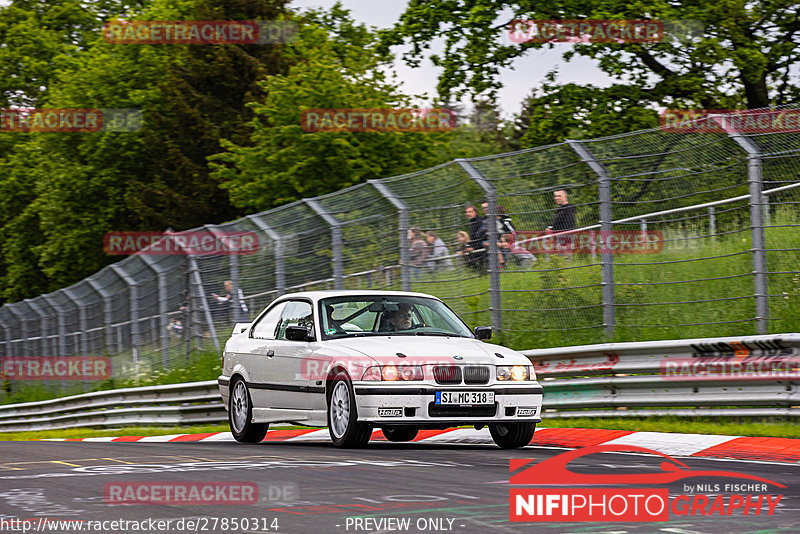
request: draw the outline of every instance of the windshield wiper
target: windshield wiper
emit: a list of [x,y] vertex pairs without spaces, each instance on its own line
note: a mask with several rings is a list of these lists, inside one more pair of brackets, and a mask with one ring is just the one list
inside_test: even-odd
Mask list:
[[445,332],[418,331],[414,333],[414,335],[421,336],[431,336],[452,337],[464,337],[464,336],[457,334]]
[[384,333],[372,332],[349,332],[347,333],[340,333],[334,334],[328,337],[328,339],[340,339],[354,337],[362,337],[384,335],[388,335]]

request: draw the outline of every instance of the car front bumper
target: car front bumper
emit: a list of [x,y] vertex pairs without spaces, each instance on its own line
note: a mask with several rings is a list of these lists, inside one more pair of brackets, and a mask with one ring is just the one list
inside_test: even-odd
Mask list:
[[[354,387],[359,421],[377,424],[415,424],[446,425],[455,423],[522,422],[541,422],[542,386],[535,382],[529,382],[522,384],[499,384],[495,385],[450,387],[430,384],[411,386],[405,384],[389,386],[374,382],[355,382]],[[478,405],[439,405],[435,404],[436,392],[494,392],[494,404]]]

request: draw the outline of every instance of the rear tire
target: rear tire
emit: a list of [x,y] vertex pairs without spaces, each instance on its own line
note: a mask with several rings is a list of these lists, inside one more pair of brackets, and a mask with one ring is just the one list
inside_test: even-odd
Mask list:
[[537,423],[493,423],[489,425],[490,434],[495,443],[500,447],[504,449],[513,449],[523,447],[529,444],[533,437]]
[[250,394],[245,382],[241,377],[236,377],[230,387],[228,416],[230,429],[233,436],[236,441],[244,443],[260,443],[267,434],[269,423],[252,423],[252,403]]
[[383,427],[382,431],[387,440],[393,442],[407,442],[412,440],[418,435],[418,428],[410,425],[400,425],[398,426],[391,426]]
[[344,372],[339,372],[330,383],[328,402],[328,424],[330,436],[335,446],[343,448],[354,448],[363,447],[369,441],[372,431],[372,425],[358,422],[354,391],[349,376]]

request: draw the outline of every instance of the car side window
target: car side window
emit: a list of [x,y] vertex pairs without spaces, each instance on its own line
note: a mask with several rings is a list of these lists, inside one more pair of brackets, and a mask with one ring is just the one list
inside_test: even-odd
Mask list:
[[311,304],[305,301],[290,301],[282,313],[279,324],[276,339],[286,339],[285,333],[288,326],[304,326],[309,328],[313,331],[313,313]]
[[272,308],[257,322],[252,331],[251,337],[259,339],[275,339],[276,337],[280,317],[287,304],[285,301],[276,305]]

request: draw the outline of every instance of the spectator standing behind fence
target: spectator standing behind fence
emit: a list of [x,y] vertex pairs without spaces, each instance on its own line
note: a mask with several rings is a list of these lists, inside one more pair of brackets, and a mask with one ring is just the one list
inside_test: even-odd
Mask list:
[[554,200],[559,207],[556,210],[552,223],[547,229],[547,234],[562,231],[573,230],[576,226],[576,207],[568,202],[568,196],[565,190],[558,190],[554,192]]
[[[222,320],[232,320],[231,314],[233,313],[235,303],[233,297],[233,291],[234,289],[232,280],[226,280],[224,283],[224,287],[226,292],[226,296],[221,296],[215,293],[211,294],[216,303],[216,311],[217,319]],[[248,309],[244,300],[244,296],[240,287],[238,290],[238,295],[239,303],[243,318],[247,319],[248,315]]]
[[451,258],[447,257],[451,254],[444,241],[436,235],[434,231],[428,231],[426,235],[426,240],[428,244],[428,258],[426,262],[428,269],[432,272],[438,268],[451,268],[453,264]]
[[418,278],[425,263],[428,251],[427,245],[420,228],[416,226],[412,226],[408,232],[408,236],[410,243],[410,253],[409,262],[411,269],[413,278]]
[[487,256],[485,246],[487,240],[487,231],[483,220],[478,216],[476,207],[470,204],[465,207],[465,214],[468,220],[468,232],[470,240],[469,245],[471,249],[468,264],[476,268],[481,271],[485,271],[485,266]]

